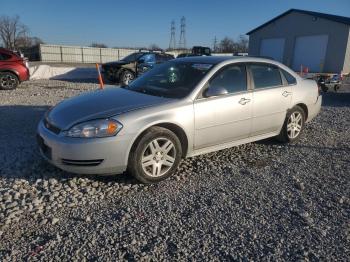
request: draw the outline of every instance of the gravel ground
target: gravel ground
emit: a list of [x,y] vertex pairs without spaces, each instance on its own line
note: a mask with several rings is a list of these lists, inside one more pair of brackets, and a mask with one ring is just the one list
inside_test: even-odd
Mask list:
[[157,185],[142,185],[126,175],[110,177],[78,176],[61,171],[42,160],[37,151],[35,139],[36,126],[40,118],[48,108],[63,99],[80,93],[97,89],[97,83],[74,83],[48,80],[26,82],[16,91],[0,91],[0,261],[31,260],[142,260],[309,260],[350,261],[350,93],[328,93],[324,95],[324,103],[320,115],[308,125],[300,141],[292,145],[279,144],[270,139],[184,160],[174,177]]

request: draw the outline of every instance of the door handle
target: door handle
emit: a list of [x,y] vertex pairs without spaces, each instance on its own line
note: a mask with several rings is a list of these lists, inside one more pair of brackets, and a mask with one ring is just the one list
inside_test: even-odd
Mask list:
[[285,91],[281,94],[285,97],[289,97],[287,96],[292,95],[292,92]]
[[242,105],[244,105],[250,102],[250,99],[242,98],[239,100],[239,103]]

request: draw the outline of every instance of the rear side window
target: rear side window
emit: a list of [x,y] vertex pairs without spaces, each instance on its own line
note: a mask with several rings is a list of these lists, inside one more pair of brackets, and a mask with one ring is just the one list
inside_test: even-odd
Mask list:
[[218,72],[210,82],[209,84],[209,88],[212,87],[220,87],[225,88],[228,92],[229,93],[233,93],[245,91],[247,90],[246,68],[245,65],[231,65]]
[[291,74],[286,71],[282,69],[281,70],[284,76],[287,81],[288,85],[291,85],[296,84],[296,80]]
[[280,86],[282,85],[282,81],[280,73],[279,68],[273,65],[267,64],[251,64],[250,67],[253,77],[255,89],[266,88]]

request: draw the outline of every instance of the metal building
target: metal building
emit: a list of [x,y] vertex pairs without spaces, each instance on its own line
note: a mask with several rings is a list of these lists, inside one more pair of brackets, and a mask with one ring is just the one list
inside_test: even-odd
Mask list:
[[302,68],[308,68],[310,72],[337,73],[341,72],[346,73],[350,73],[350,17],[346,17],[295,9],[290,10],[278,16],[247,33],[249,36],[249,55],[267,56],[275,59],[298,71]]

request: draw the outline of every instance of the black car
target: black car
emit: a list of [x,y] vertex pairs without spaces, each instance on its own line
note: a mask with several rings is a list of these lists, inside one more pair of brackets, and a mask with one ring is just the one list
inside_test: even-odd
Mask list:
[[197,46],[193,46],[191,53],[182,53],[177,56],[177,58],[187,57],[198,56],[211,56],[211,49],[209,47]]
[[152,68],[157,64],[159,64],[169,60],[174,59],[174,56],[162,52],[154,51],[143,51],[139,50],[141,51],[130,54],[119,61],[104,63],[102,66],[102,71],[105,79],[113,83],[118,83],[122,85],[127,85],[136,77],[140,75],[148,70]]

